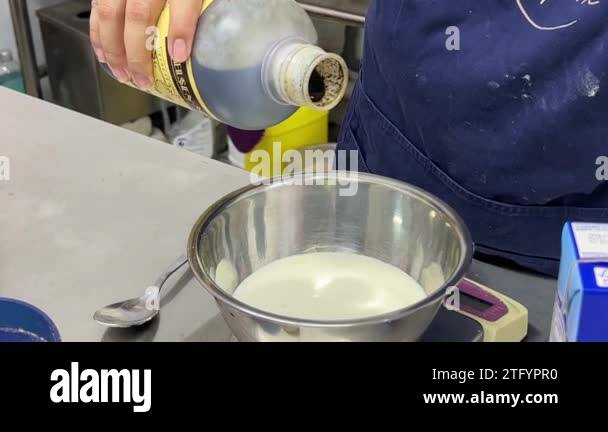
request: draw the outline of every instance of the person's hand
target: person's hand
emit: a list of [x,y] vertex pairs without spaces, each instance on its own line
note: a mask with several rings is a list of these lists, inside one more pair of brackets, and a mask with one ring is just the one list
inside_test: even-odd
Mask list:
[[[92,46],[99,61],[108,65],[116,79],[122,82],[126,82],[132,79],[137,86],[143,89],[149,88],[153,85],[152,54],[149,43],[151,26],[155,26],[165,5],[166,0],[93,0],[90,24],[90,35]],[[169,34],[169,54],[175,62],[185,62],[190,56],[197,23],[201,13],[203,0],[169,0],[171,12],[171,20]]]

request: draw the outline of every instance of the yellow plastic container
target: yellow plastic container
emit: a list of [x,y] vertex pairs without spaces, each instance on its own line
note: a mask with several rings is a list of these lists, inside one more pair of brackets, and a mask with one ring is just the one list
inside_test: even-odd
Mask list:
[[[298,150],[307,146],[323,144],[328,143],[329,113],[317,111],[309,108],[300,108],[295,114],[285,121],[266,130],[264,137],[252,151],[245,155],[245,168],[249,171],[253,171],[262,162],[260,158],[260,149],[267,155],[263,159],[271,162],[269,176],[280,176],[289,163],[283,162],[283,156],[287,151]],[[276,172],[279,165],[282,172]]]

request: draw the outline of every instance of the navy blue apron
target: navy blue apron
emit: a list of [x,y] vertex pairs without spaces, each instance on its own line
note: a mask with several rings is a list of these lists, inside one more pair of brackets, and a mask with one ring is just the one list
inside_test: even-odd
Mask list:
[[[374,0],[371,5],[366,26],[366,42],[362,70],[340,138],[340,149],[360,151],[359,170],[400,179],[428,190],[455,208],[466,220],[480,253],[505,259],[552,276],[558,273],[561,229],[566,221],[608,222],[608,182],[597,177],[598,159],[608,153],[608,0]],[[453,27],[459,28],[460,46],[455,42]]]

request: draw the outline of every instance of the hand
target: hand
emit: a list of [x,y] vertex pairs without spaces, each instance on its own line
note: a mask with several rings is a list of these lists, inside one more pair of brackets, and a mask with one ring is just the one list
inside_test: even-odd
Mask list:
[[[121,82],[127,82],[131,80],[140,88],[147,89],[153,85],[152,54],[147,43],[150,37],[149,27],[156,25],[165,4],[166,0],[93,0],[90,24],[90,35],[92,46],[99,61],[109,66],[115,78]],[[169,0],[171,19],[169,34],[169,52],[172,59],[177,62],[185,62],[190,56],[197,23],[201,13],[203,0]]]

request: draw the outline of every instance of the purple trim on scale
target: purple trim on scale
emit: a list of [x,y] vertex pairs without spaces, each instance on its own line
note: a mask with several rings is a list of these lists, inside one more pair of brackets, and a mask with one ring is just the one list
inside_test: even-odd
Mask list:
[[490,308],[483,312],[466,305],[461,305],[461,310],[465,312],[483,319],[490,322],[495,322],[508,314],[508,306],[497,297],[484,290],[475,283],[467,279],[466,279],[458,284],[458,289],[462,292],[471,296],[479,299],[490,304]]

